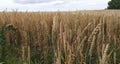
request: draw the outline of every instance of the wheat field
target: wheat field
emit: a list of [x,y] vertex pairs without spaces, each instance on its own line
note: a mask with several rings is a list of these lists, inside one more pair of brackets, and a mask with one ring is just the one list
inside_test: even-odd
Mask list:
[[120,62],[120,11],[118,10],[99,10],[89,11],[85,10],[83,11],[75,11],[69,12],[71,11],[66,12],[62,11],[54,12],[20,12],[16,11],[12,12],[5,12],[7,11],[0,12],[0,63],[11,64],[119,64]]

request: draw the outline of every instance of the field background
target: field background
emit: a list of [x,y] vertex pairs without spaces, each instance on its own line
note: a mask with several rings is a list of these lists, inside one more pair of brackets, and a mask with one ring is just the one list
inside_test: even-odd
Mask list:
[[10,64],[116,64],[120,63],[120,11],[118,10],[98,10],[90,11],[83,10],[85,11],[61,12],[63,11],[53,12],[16,12],[18,11],[10,12],[0,12],[0,63],[5,62],[3,63]]

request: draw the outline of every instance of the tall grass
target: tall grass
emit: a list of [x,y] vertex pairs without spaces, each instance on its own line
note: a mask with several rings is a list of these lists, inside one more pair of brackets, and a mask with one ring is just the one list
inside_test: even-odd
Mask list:
[[[10,64],[119,64],[120,62],[120,15],[120,11],[118,10],[98,10],[94,11],[84,11],[64,12],[16,12],[18,11],[10,12],[0,12],[0,63],[5,62],[3,63]],[[4,30],[4,27],[10,25],[9,27],[5,28],[6,29],[12,26],[13,27],[8,30]],[[12,30],[14,29],[15,31]]]

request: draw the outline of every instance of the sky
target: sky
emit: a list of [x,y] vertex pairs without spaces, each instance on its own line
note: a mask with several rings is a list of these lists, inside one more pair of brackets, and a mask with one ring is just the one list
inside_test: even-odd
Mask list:
[[107,8],[108,4],[107,6],[108,1],[111,1],[109,0],[1,0],[0,3],[0,11],[11,11],[15,10],[20,11],[59,11],[57,10],[62,11],[67,11],[82,10],[99,10]]

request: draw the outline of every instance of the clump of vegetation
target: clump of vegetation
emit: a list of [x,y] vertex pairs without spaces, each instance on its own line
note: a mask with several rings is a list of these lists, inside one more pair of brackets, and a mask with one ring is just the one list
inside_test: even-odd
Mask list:
[[5,24],[5,25],[1,27],[0,32],[0,45],[1,51],[0,62],[6,63],[6,55],[7,57],[6,52],[6,42],[5,39],[6,41],[5,37],[5,33],[9,30],[11,30],[16,31],[16,27],[13,27],[13,26],[9,24]]
[[112,0],[108,2],[108,6],[107,9],[120,9],[120,0]]
[[7,64],[116,64],[120,63],[120,36],[120,15],[119,10],[103,10],[99,11],[85,11],[65,12],[0,12],[0,63],[4,62]]

